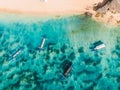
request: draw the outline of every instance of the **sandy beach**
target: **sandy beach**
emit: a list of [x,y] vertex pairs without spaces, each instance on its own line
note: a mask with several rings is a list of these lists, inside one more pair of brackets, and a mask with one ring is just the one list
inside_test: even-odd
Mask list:
[[81,0],[49,0],[46,2],[45,2],[38,0],[25,0],[24,2],[19,0],[12,0],[12,2],[9,0],[3,0],[5,1],[1,1],[0,4],[0,10],[3,11],[13,12],[24,13],[38,14],[43,15],[47,14],[48,15],[53,14],[51,15],[72,14],[76,14],[80,13],[85,12],[86,9],[91,7],[91,5],[92,7],[94,3],[98,3],[100,1],[98,0],[83,0],[85,1]]
[[[17,14],[25,14],[42,15],[40,16],[45,15],[43,16],[48,15],[74,15],[83,14],[87,12],[88,13],[96,20],[102,22],[113,24],[120,24],[120,17],[119,17],[120,15],[115,8],[115,7],[113,8],[116,4],[117,3],[113,2],[115,4],[108,5],[108,4],[103,7],[98,10],[93,10],[93,7],[99,3],[103,2],[103,0],[83,0],[85,1],[81,0],[49,0],[46,2],[38,0],[24,0],[26,1],[15,0],[9,1],[11,0],[2,0],[0,3],[0,12],[19,13]],[[111,12],[110,10],[107,10],[105,9],[109,7],[112,7],[112,8]],[[120,0],[113,0],[117,2]]]

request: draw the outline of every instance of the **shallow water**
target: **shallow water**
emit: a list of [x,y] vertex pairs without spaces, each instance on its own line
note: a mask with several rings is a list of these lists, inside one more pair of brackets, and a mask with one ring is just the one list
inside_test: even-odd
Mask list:
[[[49,18],[33,17],[23,17],[19,15],[11,15],[0,15],[0,68],[1,66],[0,73],[0,86],[1,90],[94,90],[119,90],[120,88],[120,31],[120,27],[114,27],[100,23],[95,22],[95,21],[88,17],[81,16],[61,17],[57,18],[53,17]],[[64,63],[67,60],[73,62],[72,69],[68,75],[65,80],[61,80],[62,75],[63,71]],[[104,42],[107,48],[97,51],[92,51],[90,48],[91,44],[99,40]],[[16,48],[20,48],[20,46],[24,48],[22,52],[17,57],[12,60],[14,61],[7,61],[12,53],[15,52]],[[45,34],[47,40],[45,44],[44,49],[39,52],[36,48],[40,46],[42,39]]]

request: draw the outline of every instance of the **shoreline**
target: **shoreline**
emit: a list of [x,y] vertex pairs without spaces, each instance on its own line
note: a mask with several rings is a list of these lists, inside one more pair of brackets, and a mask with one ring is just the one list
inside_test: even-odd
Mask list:
[[86,12],[90,7],[93,12],[92,7],[94,3],[98,3],[99,1],[103,1],[101,0],[83,0],[85,1],[81,0],[47,0],[47,2],[42,2],[39,0],[25,0],[24,2],[19,0],[11,0],[15,3],[13,3],[8,0],[3,0],[5,1],[1,1],[0,4],[0,12],[6,12],[20,14],[27,14],[38,15],[42,16],[43,14],[44,16],[48,15],[46,16],[51,15],[71,15],[82,14]]
[[[93,10],[96,4],[98,5],[102,3],[103,2],[105,1],[103,0],[91,0],[93,1],[87,0],[83,1],[81,0],[77,1],[79,0],[68,0],[64,1],[64,0],[59,1],[55,0],[48,0],[48,2],[42,2],[35,0],[37,1],[30,0],[30,3],[26,2],[28,1],[26,0],[23,5],[22,3],[23,3],[22,1],[12,0],[17,2],[14,3],[16,4],[14,7],[12,3],[7,0],[3,1],[2,1],[0,5],[0,13],[15,14],[19,15],[23,15],[27,16],[27,15],[31,16],[42,17],[47,17],[45,16],[49,17],[53,16],[58,17],[71,16],[85,14],[87,16],[88,16],[92,17],[95,21],[113,25],[120,25],[120,16],[119,18],[120,14],[118,13],[113,13],[108,10],[106,11],[105,12],[106,8],[110,7],[111,6],[108,6],[109,3],[104,6],[99,8],[98,10]],[[18,8],[17,6],[18,4]],[[107,7],[105,6],[107,5]]]

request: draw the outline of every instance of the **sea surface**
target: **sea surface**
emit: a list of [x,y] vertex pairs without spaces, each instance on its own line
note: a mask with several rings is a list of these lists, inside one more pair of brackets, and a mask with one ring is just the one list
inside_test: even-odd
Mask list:
[[[60,16],[52,17],[41,17],[29,16],[10,14],[0,14],[0,90],[120,90],[120,26],[113,26],[98,22],[95,21],[89,17],[83,16],[78,16],[58,17]],[[94,51],[89,47],[99,40],[103,42],[106,47],[100,50]],[[62,80],[64,68],[67,61],[72,62],[71,69],[67,76]],[[39,50],[38,48],[41,44],[44,37],[46,38],[45,45],[44,43],[43,49]],[[20,50],[22,51],[15,56],[15,53]]]

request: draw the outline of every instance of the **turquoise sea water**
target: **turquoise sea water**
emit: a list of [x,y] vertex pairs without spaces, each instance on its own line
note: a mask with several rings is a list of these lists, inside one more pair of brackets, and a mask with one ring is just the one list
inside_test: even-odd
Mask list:
[[[32,17],[16,15],[2,14],[0,16],[0,90],[120,90],[120,27],[113,27],[109,25],[104,24],[95,22],[95,21],[88,17],[82,16],[58,17],[60,18],[50,17]],[[67,60],[73,62],[72,69],[66,78],[66,80],[61,80],[62,75],[63,71],[64,63]],[[106,48],[102,50],[98,51],[90,51],[90,45],[99,40],[104,41]],[[23,51],[11,62],[8,61],[9,57],[14,51],[15,49],[20,47],[24,47]],[[47,39],[44,49],[45,50],[39,51],[35,49],[40,46],[43,34],[47,37]]]

